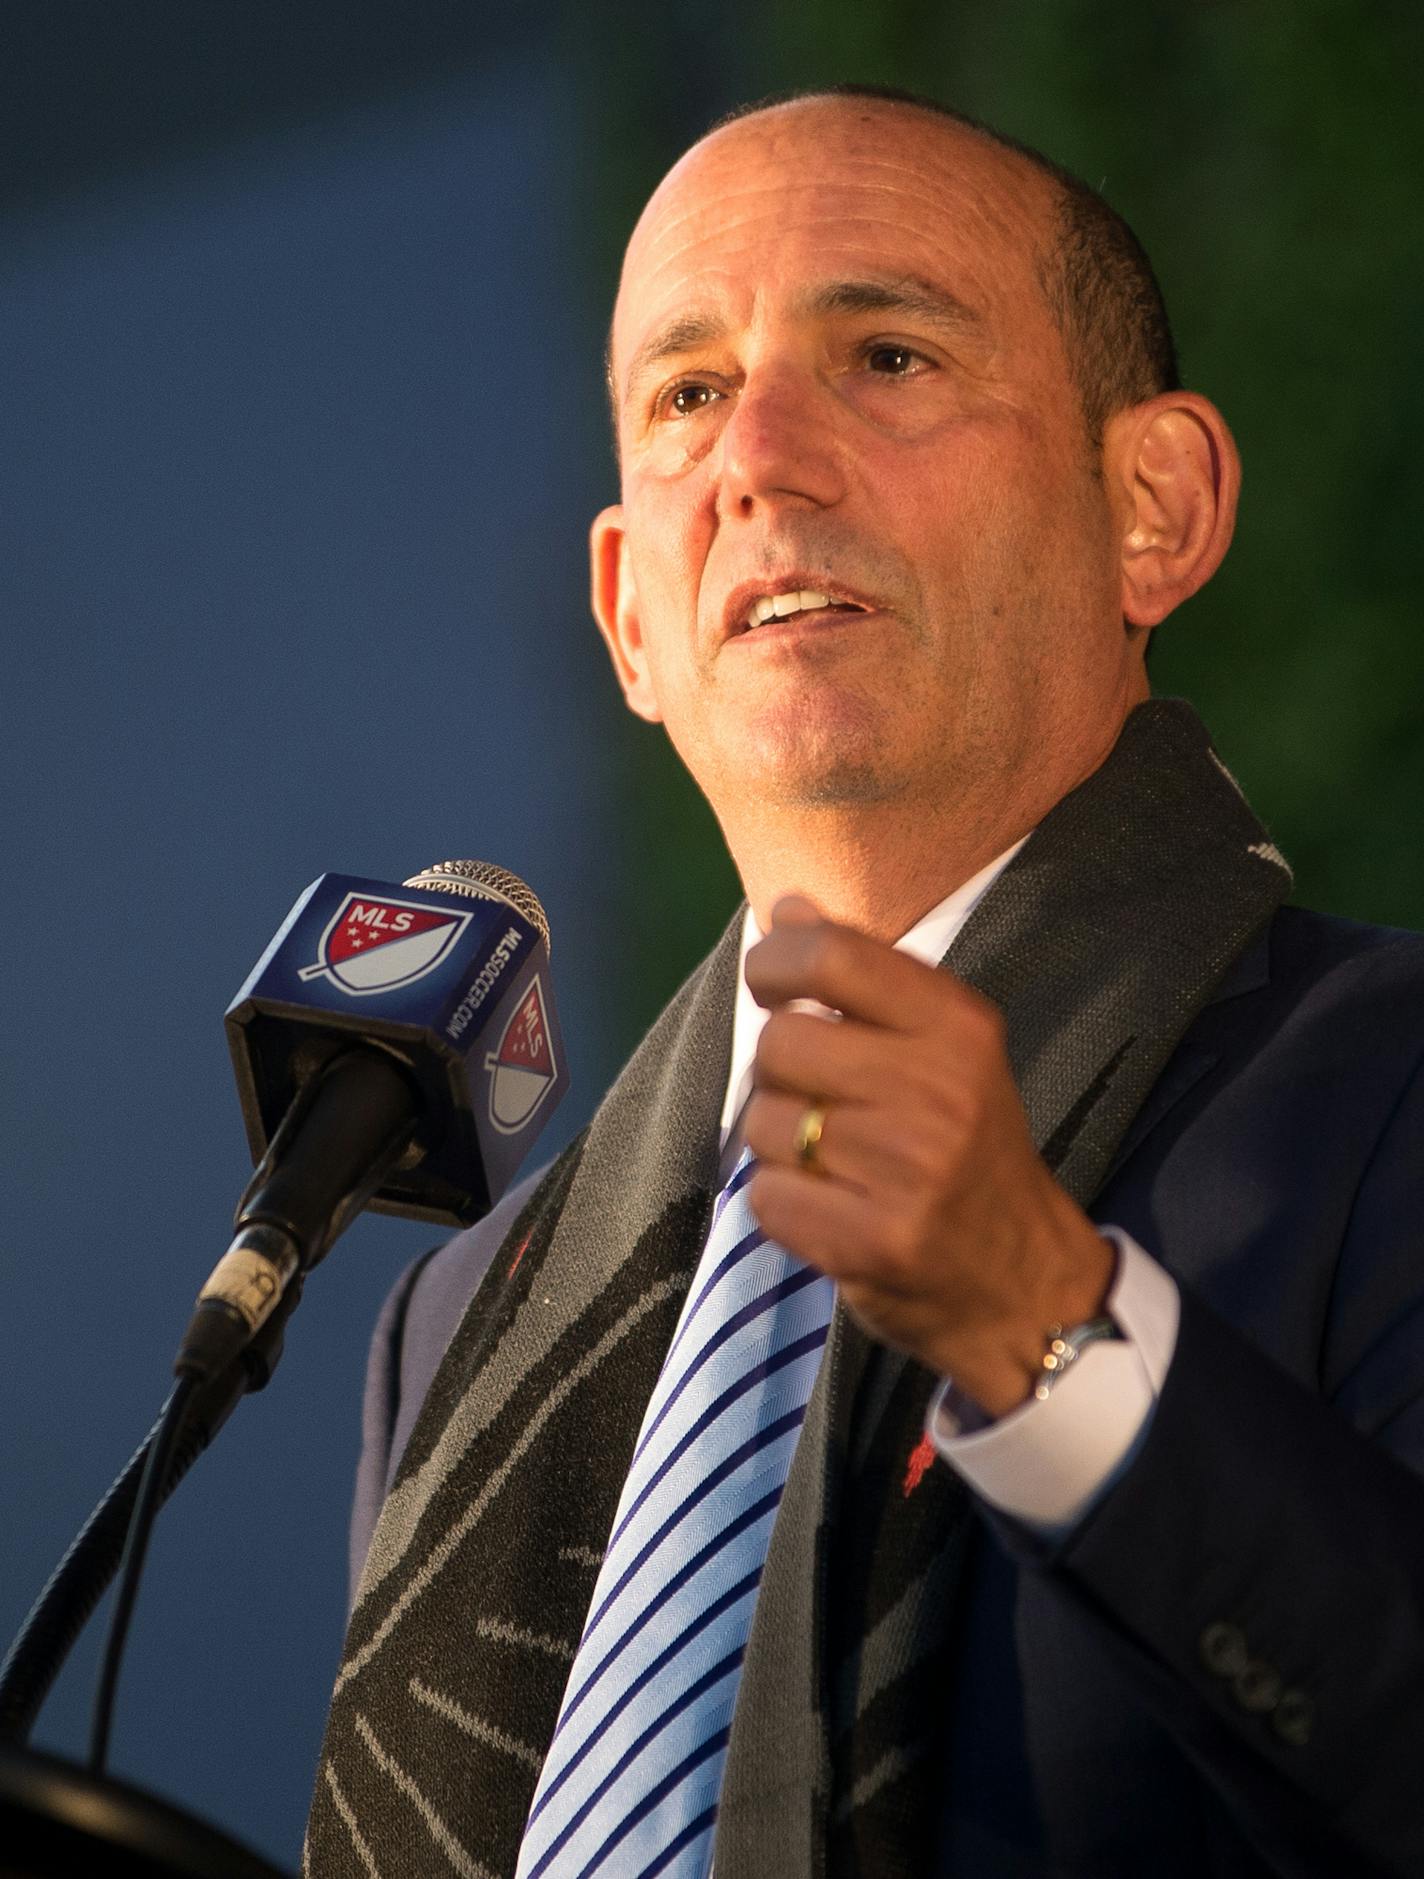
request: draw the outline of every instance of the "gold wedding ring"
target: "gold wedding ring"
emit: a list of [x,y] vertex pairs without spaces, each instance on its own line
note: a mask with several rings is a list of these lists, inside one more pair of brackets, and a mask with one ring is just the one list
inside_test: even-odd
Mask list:
[[826,1116],[825,1110],[817,1105],[809,1105],[802,1114],[795,1131],[795,1150],[798,1162],[804,1168],[814,1173],[825,1173],[824,1167],[819,1158],[818,1149],[823,1133]]

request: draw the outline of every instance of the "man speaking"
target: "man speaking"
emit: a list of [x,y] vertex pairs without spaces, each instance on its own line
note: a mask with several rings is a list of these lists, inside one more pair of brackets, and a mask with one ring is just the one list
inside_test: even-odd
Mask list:
[[361,1570],[308,1832],[310,1873],[512,1875],[888,1875],[1402,1874],[1424,1870],[1416,1769],[1424,1731],[1424,1303],[1423,941],[1283,907],[1290,875],[1185,705],[1151,699],[1143,658],[1151,630],[1213,574],[1230,543],[1239,470],[1231,434],[1210,402],[1181,388],[1158,288],[1132,235],[1098,197],[1040,157],[912,98],[842,91],[756,109],[714,130],[660,184],[631,238],[609,358],[623,493],[592,527],[594,611],[630,708],[662,724],[720,820],[749,903],[631,1060],[588,1129],[550,1169],[403,1281],[376,1335],[355,1545]]

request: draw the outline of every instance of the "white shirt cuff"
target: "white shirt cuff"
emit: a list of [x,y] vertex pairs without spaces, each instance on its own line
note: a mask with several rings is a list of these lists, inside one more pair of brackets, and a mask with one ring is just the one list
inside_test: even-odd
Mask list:
[[1012,1517],[1042,1528],[1064,1528],[1078,1521],[1110,1483],[1146,1429],[1174,1351],[1180,1314],[1180,1297],[1173,1278],[1120,1229],[1099,1229],[1118,1249],[1117,1272],[1105,1304],[1124,1339],[1097,1341],[1087,1346],[1043,1399],[1032,1398],[1000,1419],[965,1434],[965,1402],[948,1379],[931,1399],[926,1430],[936,1450],[983,1500]]

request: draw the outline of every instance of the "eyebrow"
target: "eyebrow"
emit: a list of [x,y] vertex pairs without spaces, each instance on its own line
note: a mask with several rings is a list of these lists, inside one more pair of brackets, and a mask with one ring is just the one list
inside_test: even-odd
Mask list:
[[823,314],[904,313],[959,335],[980,335],[984,329],[984,319],[976,310],[947,290],[913,274],[886,279],[851,279],[831,282],[812,290],[804,299],[807,311]]
[[720,317],[709,314],[681,315],[655,331],[635,350],[629,365],[623,403],[628,403],[639,384],[652,368],[664,360],[687,352],[714,341],[725,333],[725,323]]
[[[857,315],[870,313],[901,314],[927,322],[954,337],[982,337],[985,324],[982,316],[953,293],[917,276],[909,275],[885,279],[845,279],[819,285],[800,298],[799,310],[816,316]],[[659,363],[723,338],[727,323],[716,313],[695,313],[678,316],[651,334],[635,351],[629,365],[624,401],[626,405],[645,376]]]

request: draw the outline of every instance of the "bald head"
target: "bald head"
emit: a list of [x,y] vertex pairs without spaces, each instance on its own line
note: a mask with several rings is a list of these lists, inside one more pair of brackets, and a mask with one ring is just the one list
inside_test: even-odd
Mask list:
[[[1091,441],[1099,443],[1106,420],[1119,410],[1181,385],[1175,346],[1163,298],[1148,258],[1128,224],[1096,191],[1043,153],[926,97],[886,88],[844,85],[758,101],[726,115],[676,164],[650,202],[630,245],[630,252],[665,188],[680,179],[702,151],[742,125],[777,114],[836,113],[873,131],[877,118],[892,113],[899,129],[918,123],[932,149],[935,140],[995,158],[1039,208],[1031,234],[1033,267],[1039,289],[1061,335]],[[610,395],[614,395],[612,339],[609,354]]]
[[[625,417],[635,369],[702,337],[701,325],[687,316],[686,277],[698,275],[709,306],[734,285],[747,288],[746,265],[753,256],[758,279],[771,256],[791,276],[825,272],[819,260],[833,245],[853,274],[882,274],[887,256],[895,256],[894,273],[926,282],[958,273],[981,318],[989,300],[1006,294],[1042,313],[1047,310],[1039,274],[1054,215],[1055,187],[1031,162],[944,118],[878,100],[814,94],[749,110],[716,126],[675,163],[650,197],[627,245],[612,329],[610,363],[616,414]],[[664,303],[679,312],[675,325],[666,324]]]

